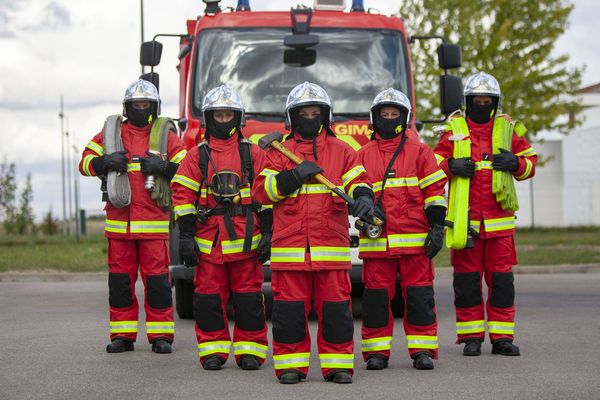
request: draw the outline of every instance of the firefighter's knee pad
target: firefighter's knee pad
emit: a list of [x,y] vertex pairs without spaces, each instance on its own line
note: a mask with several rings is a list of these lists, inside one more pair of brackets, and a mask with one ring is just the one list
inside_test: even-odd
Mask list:
[[304,305],[304,301],[290,301],[274,300],[272,310],[273,340],[280,343],[291,344],[301,342],[306,338],[306,319]]
[[454,276],[453,283],[455,298],[454,303],[456,307],[463,308],[474,307],[482,304],[481,283],[480,272],[470,272],[456,273],[455,271]]
[[225,325],[222,306],[221,298],[219,294],[206,294],[194,293],[193,304],[194,316],[197,325],[200,330],[207,332],[217,331],[225,328]]
[[108,285],[109,287],[109,306],[117,308],[123,308],[133,306],[133,298],[131,286],[131,280],[128,273],[109,273]]
[[514,276],[512,272],[492,272],[492,285],[490,299],[490,304],[492,307],[503,308],[508,308],[513,306],[515,297],[514,280]]
[[234,317],[236,326],[240,329],[247,331],[257,331],[263,329],[265,325],[265,320],[263,302],[262,292],[257,292],[253,293],[233,293],[232,298],[234,310]]
[[406,301],[407,313],[407,324],[424,326],[433,324],[436,320],[436,315],[434,309],[435,305],[434,300],[434,290],[433,286],[409,286],[407,289],[407,297]]
[[323,302],[321,319],[322,323],[322,336],[324,340],[330,343],[339,344],[353,340],[354,326],[352,314],[350,307],[350,300],[345,301],[331,302],[327,301]]
[[368,328],[381,328],[387,326],[389,319],[389,306],[390,302],[388,290],[384,288],[382,289],[377,289],[365,288],[362,297],[362,303],[363,325]]
[[147,290],[146,298],[149,307],[157,309],[164,309],[172,306],[172,292],[167,273],[163,274],[157,275],[146,275],[146,292]]

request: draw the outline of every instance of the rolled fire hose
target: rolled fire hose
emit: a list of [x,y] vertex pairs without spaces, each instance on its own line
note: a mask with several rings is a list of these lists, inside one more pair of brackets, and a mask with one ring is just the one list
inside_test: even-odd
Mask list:
[[[119,173],[115,171],[110,171],[106,174],[107,184],[107,188],[108,198],[111,204],[117,208],[122,208],[128,206],[131,202],[131,189],[127,173]],[[122,117],[119,115],[111,115],[105,121],[103,129],[103,142],[105,154],[110,154],[115,152],[124,150],[121,138],[121,133]]]
[[[492,191],[496,196],[496,200],[504,210],[514,212],[519,209],[519,205],[512,173],[507,171],[494,170],[492,174]],[[497,117],[494,122],[492,138],[493,150],[493,154],[496,155],[500,153],[499,148],[510,150],[512,149],[512,136],[515,124],[502,117]]]
[[[164,158],[167,154],[168,144],[168,139],[169,131],[177,131],[172,119],[160,117],[154,123],[151,130],[150,139],[150,152],[157,154]],[[160,208],[170,208],[172,204],[170,184],[171,183],[161,176],[156,176],[154,179],[154,187],[151,191],[151,197],[157,204]]]

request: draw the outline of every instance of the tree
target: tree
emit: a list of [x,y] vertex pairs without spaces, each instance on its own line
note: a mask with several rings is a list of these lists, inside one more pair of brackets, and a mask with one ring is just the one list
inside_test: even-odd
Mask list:
[[31,205],[33,198],[33,193],[31,181],[31,175],[30,172],[27,176],[25,186],[22,191],[20,196],[19,207],[15,222],[16,224],[16,232],[21,235],[22,235],[35,230],[34,219],[34,214]]
[[52,209],[51,207],[45,215],[44,214],[43,220],[39,227],[42,233],[48,235],[53,235],[58,233],[58,223],[57,219],[55,219],[53,215]]
[[8,163],[6,155],[0,165],[0,220],[4,220],[8,218],[13,218],[16,213],[15,206],[15,195],[17,186],[15,178],[16,168],[14,163]]
[[[412,34],[440,35],[461,46],[463,62],[458,74],[465,77],[480,70],[494,75],[499,81],[503,94],[502,109],[515,118],[524,121],[530,133],[557,129],[563,132],[570,128],[568,119],[559,117],[581,110],[576,91],[580,88],[582,68],[570,68],[566,66],[568,55],[555,56],[551,54],[557,39],[565,32],[573,5],[561,0],[543,0],[539,1],[515,0],[406,0],[401,10],[408,31]],[[415,72],[416,97],[422,118],[437,115],[439,106],[438,83],[439,70],[435,58],[435,49],[439,43],[424,40],[414,46],[412,56]]]

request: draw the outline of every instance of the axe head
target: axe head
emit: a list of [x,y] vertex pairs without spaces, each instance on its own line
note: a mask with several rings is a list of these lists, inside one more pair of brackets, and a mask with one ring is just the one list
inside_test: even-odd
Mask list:
[[272,142],[276,141],[280,143],[283,139],[283,135],[282,133],[278,131],[274,131],[274,132],[268,134],[264,136],[259,139],[258,144],[262,149],[266,149],[270,147]]

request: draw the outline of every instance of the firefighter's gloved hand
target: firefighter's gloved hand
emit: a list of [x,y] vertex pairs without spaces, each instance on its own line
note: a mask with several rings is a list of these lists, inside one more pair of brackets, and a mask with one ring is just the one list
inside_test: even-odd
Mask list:
[[145,175],[163,175],[166,169],[168,162],[162,159],[162,157],[148,151],[145,153],[149,156],[140,159],[141,172]]
[[257,248],[257,252],[258,260],[263,264],[270,259],[271,253],[271,248],[272,232],[266,232],[261,234],[262,236]]
[[427,236],[425,240],[425,245],[427,248],[427,256],[431,259],[435,257],[443,247],[444,239],[444,225],[434,225],[431,229]]
[[374,207],[373,198],[369,196],[364,195],[358,197],[355,201],[350,211],[351,215],[360,219],[371,223],[373,221],[374,211]]
[[128,157],[126,156],[127,152],[125,149],[120,151],[114,152],[110,154],[106,154],[104,157],[104,165],[107,171],[112,170],[121,173],[126,173],[127,169]]
[[518,160],[517,156],[510,151],[502,148],[499,148],[500,153],[493,155],[494,159],[492,162],[492,168],[495,170],[513,172],[518,169]]
[[295,167],[293,171],[295,176],[303,183],[305,180],[313,178],[317,174],[323,172],[323,171],[319,166],[314,163],[310,161],[304,160],[299,164]]
[[386,220],[386,214],[383,209],[376,205],[374,208],[374,216],[378,218],[385,224]]
[[196,218],[194,214],[185,214],[187,215],[180,216],[177,221],[179,226],[179,251],[181,260],[186,267],[195,267],[198,263],[198,256],[199,250],[195,238],[195,224]]
[[94,171],[97,176],[105,175],[106,173],[105,159],[105,155],[101,155],[103,156],[99,156],[92,158],[91,163],[92,167]]
[[468,158],[448,158],[448,166],[452,174],[456,176],[468,177],[470,178],[474,177],[475,173],[475,163]]

